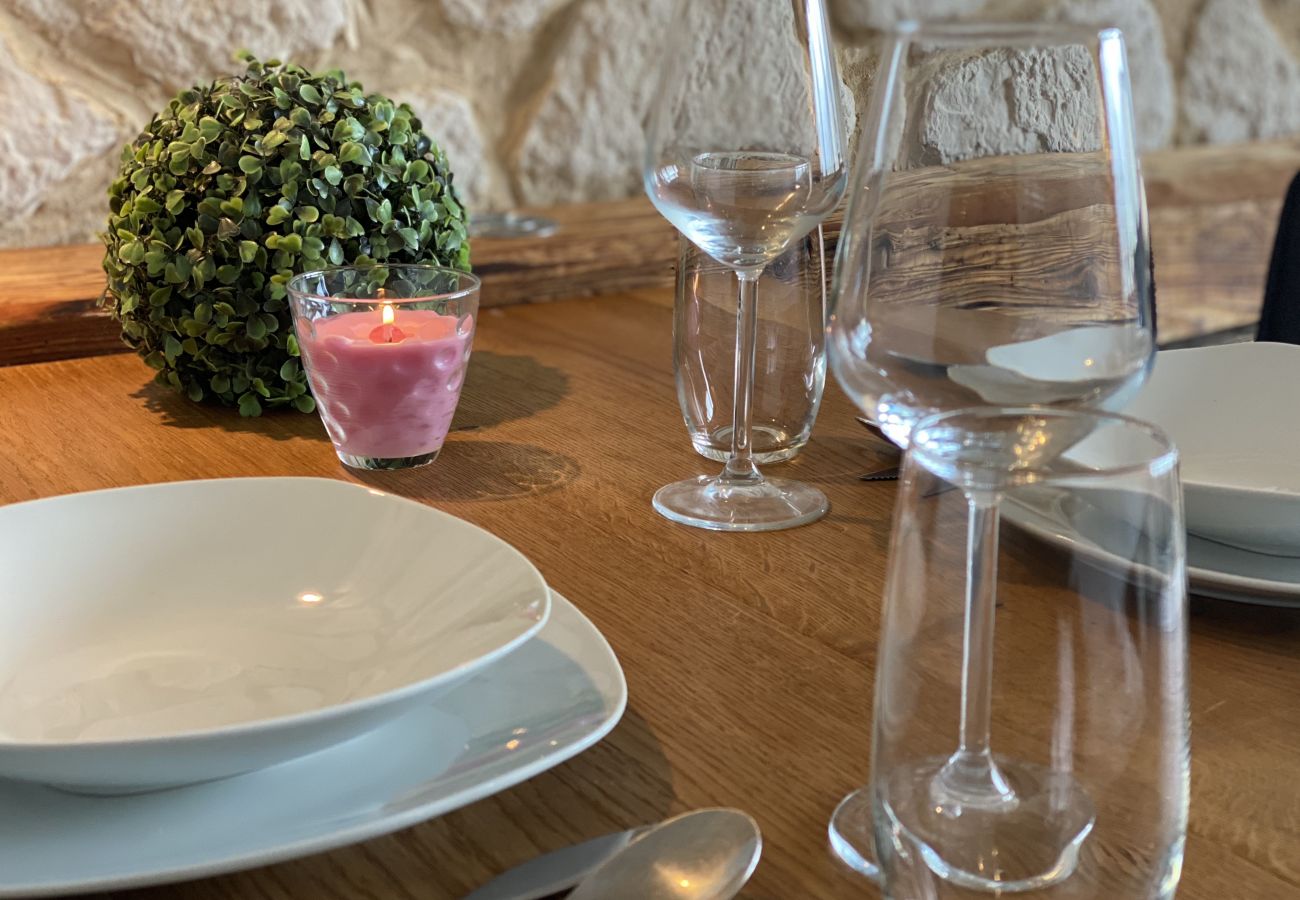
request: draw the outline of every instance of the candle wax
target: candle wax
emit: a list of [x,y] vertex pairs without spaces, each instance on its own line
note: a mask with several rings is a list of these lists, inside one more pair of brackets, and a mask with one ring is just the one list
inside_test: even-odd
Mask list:
[[382,339],[379,315],[367,312],[346,313],[314,320],[298,334],[302,357],[323,420],[335,444],[344,453],[355,456],[387,459],[419,456],[441,449],[459,398],[472,338],[472,319],[460,330],[456,318],[427,310],[399,310],[395,318],[392,343]]

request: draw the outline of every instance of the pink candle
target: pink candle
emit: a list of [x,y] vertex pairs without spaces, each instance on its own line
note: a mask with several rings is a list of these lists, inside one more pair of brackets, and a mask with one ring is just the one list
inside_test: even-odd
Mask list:
[[435,452],[441,448],[457,405],[472,341],[472,318],[459,330],[456,318],[429,310],[395,309],[385,306],[382,319],[379,312],[355,312],[312,320],[308,330],[299,323],[299,342],[309,380],[323,419],[338,449],[347,455],[384,459],[407,458]]

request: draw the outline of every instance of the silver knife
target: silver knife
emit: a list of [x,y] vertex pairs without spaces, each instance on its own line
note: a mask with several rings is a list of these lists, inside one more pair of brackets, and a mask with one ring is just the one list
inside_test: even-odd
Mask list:
[[574,887],[604,862],[627,846],[648,829],[644,827],[599,837],[545,854],[515,866],[466,896],[463,900],[537,900]]

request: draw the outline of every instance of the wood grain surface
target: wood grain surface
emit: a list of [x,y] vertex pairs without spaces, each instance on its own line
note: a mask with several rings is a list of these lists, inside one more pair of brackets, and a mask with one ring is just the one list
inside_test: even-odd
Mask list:
[[[840,391],[831,385],[808,452],[781,470],[824,488],[834,505],[828,519],[802,529],[761,535],[713,535],[673,525],[653,513],[648,498],[662,483],[717,468],[692,454],[674,397],[670,365],[670,291],[648,290],[485,312],[453,435],[435,465],[413,472],[358,475],[340,467],[316,417],[289,413],[248,421],[227,410],[195,406],[155,385],[139,359],[116,355],[0,369],[0,503],[117,485],[224,476],[315,475],[359,481],[434,505],[490,529],[526,552],[555,587],[579,606],[609,638],[627,673],[631,700],[623,720],[604,742],[543,776],[442,818],[349,848],[247,872],[114,896],[206,900],[409,898],[451,900],[509,866],[575,841],[707,805],[734,805],[753,812],[765,834],[764,857],[744,898],[876,897],[877,891],[833,861],[824,838],[827,819],[838,800],[867,777],[871,692],[894,483],[859,483],[857,474],[889,463],[890,450],[862,432]],[[1300,896],[1300,703],[1300,612],[1196,599],[1191,618],[1192,813],[1180,900],[1284,900]],[[994,719],[1023,716],[1010,690]],[[122,523],[148,541],[148,522]],[[217,564],[229,548],[204,548]]]
[[[1300,140],[1164,150],[1143,157],[1156,265],[1161,339],[1174,341],[1257,321],[1276,221],[1287,184],[1300,168]],[[510,305],[671,285],[678,244],[675,231],[642,197],[624,201],[567,205],[537,211],[555,219],[561,227],[553,237],[506,240],[477,238],[473,243],[474,269],[484,278],[483,305]],[[95,304],[103,288],[100,247],[89,246],[0,250],[0,366],[126,351],[115,324]],[[828,241],[833,245],[839,225],[833,220],[827,226]],[[997,196],[985,201],[996,208]]]

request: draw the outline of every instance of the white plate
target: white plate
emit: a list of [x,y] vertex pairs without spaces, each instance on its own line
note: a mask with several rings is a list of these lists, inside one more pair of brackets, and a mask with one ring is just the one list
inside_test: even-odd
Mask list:
[[560,595],[553,595],[553,615],[538,637],[434,701],[366,735],[310,757],[224,781],[126,797],[90,798],[31,784],[0,782],[0,897],[46,896],[77,891],[118,889],[203,877],[277,862],[365,840],[429,819],[513,786],[568,759],[600,740],[619,720],[626,704],[626,684],[616,657],[595,627]]
[[521,553],[482,529],[419,503],[332,479],[264,478],[182,482],[69,495],[0,507],[0,776],[108,793],[172,786],[247,772],[330,746],[400,715],[517,647],[543,626],[550,605],[545,581]]
[[[1128,396],[1140,383],[1151,347],[1150,331],[1122,325],[1099,325],[1067,329],[1044,337],[992,346],[985,353],[986,364],[953,365],[948,368],[949,379],[978,394],[984,401],[1000,405],[1032,405],[1076,399],[1091,390],[1111,391],[1106,408],[1118,408],[1128,402]],[[1115,392],[1116,382],[1125,382],[1122,388]]]
[[1160,425],[1172,437],[1180,453],[1188,529],[1195,534],[1250,550],[1281,555],[1300,556],[1300,407],[1292,400],[1300,385],[1300,346],[1268,343],[1245,343],[1160,352],[1150,380],[1124,412]]
[[[1259,554],[1189,535],[1187,539],[1188,587],[1192,593],[1208,597],[1260,605],[1300,607],[1300,559]],[[1130,566],[1128,544],[1131,539],[1123,522],[1113,512],[1091,505],[1072,516],[1066,517],[1055,504],[1067,495],[1042,493],[1034,504],[1028,502],[1023,491],[1014,502],[1009,501],[1002,506],[1005,519],[1045,540],[1066,546],[1107,566],[1125,568]]]

